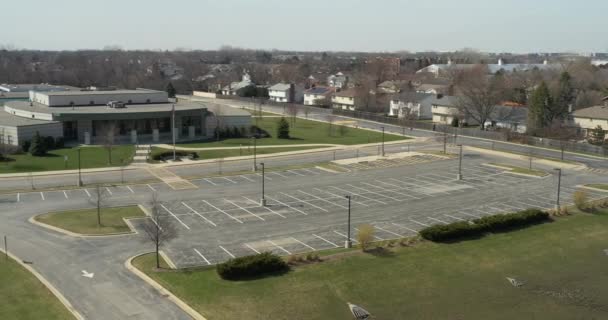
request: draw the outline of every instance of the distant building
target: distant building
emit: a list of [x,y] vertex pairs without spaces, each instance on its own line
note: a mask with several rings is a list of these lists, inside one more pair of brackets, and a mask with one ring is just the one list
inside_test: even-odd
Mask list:
[[345,89],[348,84],[349,78],[341,72],[336,73],[338,74],[332,75],[331,75],[327,78],[327,82],[328,86],[333,88],[340,89]]
[[401,119],[402,118],[415,119],[417,120],[432,119],[432,104],[438,100],[437,95],[407,91],[396,95],[390,100],[389,111],[389,116],[396,116]]
[[329,106],[331,102],[331,96],[335,89],[328,87],[322,87],[314,87],[304,91],[304,105],[319,106]]
[[417,86],[416,87],[416,92],[423,93],[438,95],[438,94],[442,94],[446,95],[449,94],[450,89],[449,91],[450,86],[449,85],[439,84],[433,84],[423,83]]
[[[500,71],[505,72],[519,72],[530,71],[535,69],[542,70],[560,69],[563,67],[559,64],[549,64],[546,59],[541,65],[537,63],[533,64],[516,63],[512,64],[504,63],[500,58],[496,64],[484,64],[483,66],[487,67],[488,74],[494,74]],[[454,64],[450,61],[446,64],[432,64],[417,71],[417,73],[430,73],[437,77],[447,75],[454,70],[461,70],[472,69],[480,64]]]
[[349,89],[334,93],[331,100],[332,108],[353,111],[360,107],[362,102],[360,97],[357,93],[355,89]]
[[516,103],[506,102],[501,105],[495,107],[489,118],[485,121],[484,128],[489,129],[495,128],[498,129],[506,129],[514,132],[523,133],[527,132],[528,110],[526,106]]
[[222,89],[222,95],[236,95],[241,96],[244,91],[248,88],[250,87],[254,87],[255,85],[251,80],[250,74],[246,73],[242,76],[242,80],[238,82],[233,82],[223,88]]
[[268,88],[269,101],[288,103],[301,103],[303,98],[303,88],[295,85],[295,84],[278,83]]
[[608,132],[608,96],[604,100],[604,105],[597,106],[576,110],[570,114],[570,121],[573,126],[580,128],[585,135],[588,136],[600,125],[604,132]]

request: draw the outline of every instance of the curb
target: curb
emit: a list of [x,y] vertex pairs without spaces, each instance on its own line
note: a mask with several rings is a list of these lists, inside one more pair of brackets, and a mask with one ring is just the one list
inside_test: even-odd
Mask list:
[[74,317],[75,319],[82,320],[86,320],[73,306],[58,289],[57,289],[45,278],[32,267],[30,265],[23,263],[23,261],[16,256],[10,252],[6,252],[2,249],[0,249],[0,252],[7,254],[7,255],[32,274],[59,300]]
[[195,320],[207,320],[207,319],[187,304],[146,274],[133,265],[132,262],[135,258],[142,256],[150,252],[139,254],[128,259],[125,263],[126,268],[145,282],[150,285],[159,292],[162,296],[166,296],[168,299],[174,303],[181,309]]
[[[489,150],[482,148],[475,147],[469,146],[465,146],[466,149],[477,152],[482,153],[514,159],[519,160],[526,160],[529,158],[524,155],[503,151]],[[567,169],[586,169],[588,165],[581,163],[572,164],[540,158],[538,158],[533,156],[535,162],[538,163],[560,168]]]

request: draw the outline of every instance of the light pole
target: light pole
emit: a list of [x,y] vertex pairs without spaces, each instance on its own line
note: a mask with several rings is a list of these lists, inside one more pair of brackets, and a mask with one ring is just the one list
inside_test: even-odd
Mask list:
[[262,163],[260,163],[262,171],[262,195],[260,203],[261,206],[266,206],[265,191],[265,165],[262,161]]
[[380,127],[382,128],[382,157],[386,156],[385,155],[384,142],[385,138],[384,136],[385,132],[385,128],[384,126]]
[[171,132],[172,132],[173,151],[173,160],[176,161],[176,141],[175,114],[175,104],[173,104],[172,107],[172,128]]
[[348,213],[347,232],[347,239],[345,242],[345,248],[347,248],[347,249],[352,247],[351,236],[350,232],[351,216],[351,196],[349,195],[347,195],[344,197],[348,199]]
[[254,149],[253,147],[253,166],[252,171],[255,172],[257,171],[256,156],[256,148],[257,142],[255,137],[252,137]]
[[463,148],[462,144],[460,144],[458,145],[460,149],[459,150],[459,166],[458,171],[457,180],[462,180],[462,162],[463,152]]
[[560,209],[560,196],[561,182],[561,178],[562,172],[561,168],[555,168],[554,171],[555,169],[558,173],[558,182],[557,187],[556,204],[555,208],[559,213]]
[[83,184],[81,177],[81,149],[79,148],[77,149],[78,157],[78,185],[80,188]]

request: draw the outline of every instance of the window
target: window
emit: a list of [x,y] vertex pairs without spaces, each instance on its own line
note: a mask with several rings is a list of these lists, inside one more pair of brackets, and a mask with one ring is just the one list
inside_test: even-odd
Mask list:
[[447,117],[443,115],[441,116],[440,117],[440,121],[445,122],[447,119]]
[[148,104],[151,102],[150,99],[147,99],[146,102]]
[[90,101],[90,105],[94,105],[95,102],[92,100]]
[[128,100],[128,104],[132,104],[132,100]]

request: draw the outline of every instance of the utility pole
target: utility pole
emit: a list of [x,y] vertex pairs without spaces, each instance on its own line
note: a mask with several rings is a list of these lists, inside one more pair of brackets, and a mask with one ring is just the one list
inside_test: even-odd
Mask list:
[[173,104],[172,107],[172,134],[173,152],[173,160],[176,161],[176,141],[175,114],[175,104]]
[[255,172],[257,171],[256,154],[257,142],[255,137],[252,137],[254,149],[253,147],[253,167],[252,171]]
[[8,236],[4,235],[4,248],[5,254],[5,258],[8,262],[8,256],[7,241],[7,237]]
[[558,182],[557,187],[556,202],[556,206],[555,208],[558,213],[559,213],[560,209],[560,196],[561,182],[561,178],[562,172],[561,168],[555,168],[554,171],[555,169],[558,173]]
[[79,148],[77,149],[78,157],[78,185],[80,188],[83,184],[81,177],[81,148]]
[[447,154],[447,134],[448,133],[444,132],[443,147],[443,153],[446,154]]
[[380,127],[382,128],[382,157],[386,156],[385,155],[384,141],[385,139],[385,128],[384,126]]
[[463,152],[463,148],[462,144],[460,144],[458,145],[460,149],[459,150],[459,167],[458,171],[457,180],[462,180],[462,162]]
[[262,171],[262,195],[260,203],[260,205],[264,207],[266,206],[265,191],[265,165],[262,161],[262,163],[260,163]]
[[352,247],[351,235],[350,233],[351,227],[350,229],[351,221],[351,195],[347,195],[344,197],[348,199],[348,213],[347,232],[347,239],[345,242],[345,248],[347,248],[347,249]]

